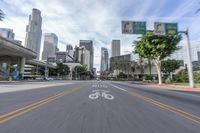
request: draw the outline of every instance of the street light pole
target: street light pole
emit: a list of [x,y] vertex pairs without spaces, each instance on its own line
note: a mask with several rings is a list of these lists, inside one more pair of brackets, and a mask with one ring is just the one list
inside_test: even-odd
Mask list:
[[187,27],[186,30],[187,31],[180,31],[180,33],[184,33],[186,35],[187,39],[187,50],[188,64],[187,63],[188,67],[188,71],[189,79],[189,83],[191,88],[194,88],[194,81],[193,72],[193,68],[191,54],[190,40],[189,35],[189,31]]
[[48,55],[49,55],[47,51],[47,58],[45,66],[45,79],[49,78],[48,77]]
[[190,41],[188,28],[186,28],[186,32],[185,32],[187,39],[187,48],[188,62],[188,69],[189,79],[190,87],[193,88],[194,88],[194,84],[193,69],[192,60],[191,56],[191,52]]
[[77,67],[75,67],[75,80],[77,80]]

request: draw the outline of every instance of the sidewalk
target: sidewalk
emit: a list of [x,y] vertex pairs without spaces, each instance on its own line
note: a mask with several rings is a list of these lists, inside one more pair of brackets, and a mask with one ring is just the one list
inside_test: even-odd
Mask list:
[[142,85],[148,86],[157,87],[165,89],[166,89],[170,90],[168,89],[173,90],[185,91],[200,92],[200,88],[191,88],[187,86],[181,86],[166,84],[161,84],[163,85],[156,84],[146,83]]
[[21,84],[11,84],[13,83],[9,84],[11,83],[7,84],[0,84],[0,93],[5,93],[19,91],[30,90],[34,89],[38,89],[52,87],[61,86],[65,85],[74,84],[70,82],[66,83],[64,82],[57,82],[53,81],[51,82],[24,82],[23,84],[19,83]]

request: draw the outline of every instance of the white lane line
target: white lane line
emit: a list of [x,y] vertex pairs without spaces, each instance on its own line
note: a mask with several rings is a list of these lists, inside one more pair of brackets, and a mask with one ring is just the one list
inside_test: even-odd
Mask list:
[[127,92],[128,91],[124,89],[119,87],[112,84],[109,84],[112,86],[120,90]]

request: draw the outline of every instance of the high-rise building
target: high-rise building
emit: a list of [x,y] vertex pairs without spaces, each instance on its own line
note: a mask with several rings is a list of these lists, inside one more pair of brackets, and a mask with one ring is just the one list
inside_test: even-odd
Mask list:
[[[186,64],[188,63],[187,51],[186,46],[185,44],[179,44],[179,49],[173,53],[173,54],[169,56],[170,59],[183,60],[185,65]],[[198,53],[200,50],[200,42],[192,42],[190,46],[191,48],[191,57],[192,61],[198,61]]]
[[77,46],[75,46],[74,51],[74,55],[73,56],[74,62],[79,63],[78,58],[79,51],[79,47]]
[[42,23],[42,19],[40,10],[36,9],[32,9],[32,13],[33,14],[29,15],[29,22],[26,28],[26,32],[25,45],[26,47],[31,49],[37,53],[37,59],[39,59],[40,53],[41,42],[42,30],[41,31]]
[[103,72],[108,70],[108,49],[103,47],[101,49],[101,70],[100,68],[101,72]]
[[79,45],[81,46],[79,47],[84,46],[90,53],[90,57],[89,55],[90,59],[89,57],[90,64],[89,62],[90,66],[90,69],[88,69],[92,71],[93,67],[94,51],[93,45],[93,41],[91,40],[80,40]]
[[47,60],[48,57],[55,57],[56,55],[57,48],[58,38],[56,35],[57,34],[51,33],[45,33],[44,39],[44,43],[42,56],[42,60]]
[[66,51],[68,55],[69,56],[73,58],[74,54],[73,48],[72,45],[67,45],[66,47]]
[[197,51],[198,62],[199,61],[200,63],[200,51]]
[[80,63],[82,65],[86,65],[88,70],[91,70],[90,65],[91,67],[90,60],[90,51],[88,50],[83,46],[77,47],[76,45],[75,50],[74,56],[74,60],[76,63]]
[[66,47],[66,51],[70,50],[74,50],[73,49],[72,45],[68,44]]
[[120,40],[112,40],[111,49],[111,57],[120,56]]
[[69,56],[66,51],[57,51],[56,54],[56,62],[69,63],[70,61],[70,63],[74,62],[73,59],[73,57]]
[[4,28],[0,28],[0,36],[4,37],[11,40],[14,40],[15,34],[13,33],[13,29]]

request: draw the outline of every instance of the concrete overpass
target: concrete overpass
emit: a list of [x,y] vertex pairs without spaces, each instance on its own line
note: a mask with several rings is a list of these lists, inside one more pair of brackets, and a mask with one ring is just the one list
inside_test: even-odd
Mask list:
[[[8,76],[10,73],[10,66],[16,64],[17,64],[17,70],[21,73],[19,74],[23,74],[24,70],[24,66],[25,66],[26,59],[29,60],[35,59],[37,55],[36,52],[35,52],[30,49],[24,47],[16,41],[14,40],[10,40],[6,38],[0,36],[0,71],[2,72],[4,71]],[[3,64],[6,64],[6,71],[3,70]]]
[[[26,64],[37,66],[40,66],[45,67],[46,66],[46,62],[41,61],[34,59],[32,60],[26,60]],[[50,68],[55,69],[56,67],[56,65],[48,64],[47,63],[47,67]]]

